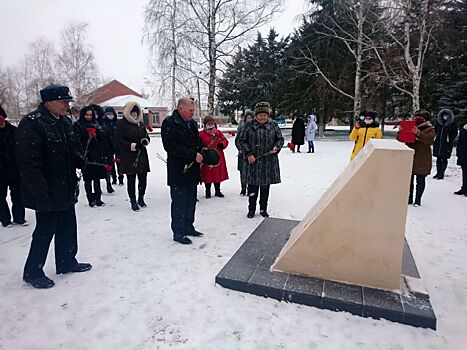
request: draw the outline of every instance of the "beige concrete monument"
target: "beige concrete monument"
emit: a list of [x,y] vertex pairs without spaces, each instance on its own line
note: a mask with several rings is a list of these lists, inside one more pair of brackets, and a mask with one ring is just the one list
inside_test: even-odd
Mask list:
[[293,231],[289,240],[282,250],[272,267],[273,270],[388,290],[399,290],[407,211],[407,205],[413,156],[413,150],[395,140],[381,140],[371,139],[354,160],[350,163]]

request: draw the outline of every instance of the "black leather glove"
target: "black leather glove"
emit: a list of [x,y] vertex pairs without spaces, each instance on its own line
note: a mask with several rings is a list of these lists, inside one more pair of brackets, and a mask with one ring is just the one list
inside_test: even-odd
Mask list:
[[218,142],[217,148],[222,149],[224,149],[224,145],[221,141],[219,144]]

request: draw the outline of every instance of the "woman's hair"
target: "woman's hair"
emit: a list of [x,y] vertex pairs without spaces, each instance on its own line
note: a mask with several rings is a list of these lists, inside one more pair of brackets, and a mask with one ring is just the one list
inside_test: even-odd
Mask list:
[[93,116],[92,119],[92,121],[94,121],[96,117],[96,113],[94,109],[90,106],[84,106],[80,111],[80,120],[85,120],[85,116],[86,112],[91,111]]

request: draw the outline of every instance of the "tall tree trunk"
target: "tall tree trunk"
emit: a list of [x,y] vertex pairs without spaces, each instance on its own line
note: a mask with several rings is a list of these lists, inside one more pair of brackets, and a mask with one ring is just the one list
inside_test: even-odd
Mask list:
[[216,65],[217,57],[216,53],[217,49],[216,42],[216,23],[215,0],[209,0],[209,13],[210,13],[208,21],[209,35],[209,41],[208,46],[209,54],[209,72],[208,103],[207,107],[209,115],[214,113],[214,102],[216,79]]
[[175,0],[173,3],[171,17],[171,29],[172,33],[173,51],[172,53],[173,55],[171,84],[172,92],[171,90],[172,110],[176,109],[176,73],[178,64],[177,57],[177,45],[176,30],[175,26],[176,20],[177,1]]
[[412,109],[413,107],[413,113],[418,110],[420,109],[420,89],[421,77],[417,68],[417,72],[413,74],[413,104]]
[[360,4],[357,16],[358,16],[357,21],[358,30],[357,35],[357,46],[355,54],[356,56],[355,79],[354,94],[353,118],[354,117],[358,116],[361,110],[361,79],[362,63],[363,41],[363,21],[364,23],[363,13],[364,9],[362,4]]

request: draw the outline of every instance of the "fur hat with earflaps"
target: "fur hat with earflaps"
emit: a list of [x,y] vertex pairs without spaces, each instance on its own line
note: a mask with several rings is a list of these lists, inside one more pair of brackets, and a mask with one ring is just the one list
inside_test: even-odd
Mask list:
[[271,111],[270,104],[267,102],[258,102],[255,106],[255,116],[256,116],[261,113],[265,113],[269,115],[270,115]]

